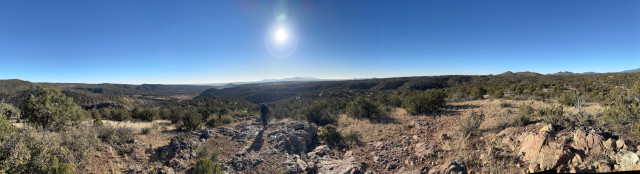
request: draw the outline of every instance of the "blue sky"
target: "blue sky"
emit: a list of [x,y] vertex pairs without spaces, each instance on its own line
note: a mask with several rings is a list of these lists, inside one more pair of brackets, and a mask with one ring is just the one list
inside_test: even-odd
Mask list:
[[247,0],[167,1],[163,0],[55,1],[20,0],[0,2],[0,79],[20,79],[38,82],[126,83],[158,83],[171,84],[229,82],[294,77],[315,77],[332,79],[463,74],[497,74],[506,71],[531,71],[545,73],[563,71],[584,72],[588,71],[609,72],[640,68],[640,1],[626,0],[607,1],[575,0],[484,1],[429,0],[385,1],[379,0],[265,1]]

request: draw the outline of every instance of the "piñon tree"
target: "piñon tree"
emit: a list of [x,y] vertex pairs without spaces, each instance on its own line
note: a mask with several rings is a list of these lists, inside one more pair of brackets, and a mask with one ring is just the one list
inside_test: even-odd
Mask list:
[[42,127],[42,128],[56,131],[61,129],[70,124],[76,124],[82,121],[89,113],[78,106],[73,100],[73,98],[68,97],[61,93],[60,89],[56,88],[44,88],[38,90],[35,94],[31,94],[29,99],[24,102],[22,118],[32,123]]

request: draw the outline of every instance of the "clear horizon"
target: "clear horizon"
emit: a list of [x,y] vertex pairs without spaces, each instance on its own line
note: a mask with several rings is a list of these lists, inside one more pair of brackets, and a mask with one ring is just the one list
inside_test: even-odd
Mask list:
[[0,79],[18,79],[37,82],[73,83],[166,84],[193,84],[243,82],[296,77],[315,77],[323,79],[340,79],[448,75],[483,75],[527,71],[547,74],[561,71],[578,72],[616,72],[640,68],[640,1],[625,0],[621,1],[568,0],[564,1],[402,1],[265,1],[248,0],[230,1],[133,1],[125,0],[103,1],[0,1]]

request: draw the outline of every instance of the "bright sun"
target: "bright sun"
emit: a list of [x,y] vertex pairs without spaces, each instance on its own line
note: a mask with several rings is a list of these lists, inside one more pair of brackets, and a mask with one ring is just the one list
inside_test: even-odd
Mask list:
[[287,40],[288,36],[287,31],[285,29],[281,28],[278,28],[280,29],[276,29],[278,30],[276,31],[274,36],[276,41],[280,43],[284,43]]

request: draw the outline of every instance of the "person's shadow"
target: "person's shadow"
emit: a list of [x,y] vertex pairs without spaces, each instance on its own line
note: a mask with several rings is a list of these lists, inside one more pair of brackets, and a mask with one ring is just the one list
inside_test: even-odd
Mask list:
[[250,146],[247,150],[247,152],[255,151],[259,151],[262,148],[263,144],[264,141],[262,137],[263,137],[264,130],[260,130],[258,134],[255,138],[254,140]]

